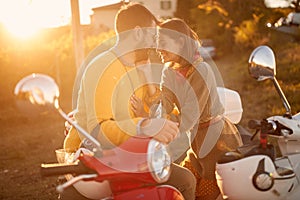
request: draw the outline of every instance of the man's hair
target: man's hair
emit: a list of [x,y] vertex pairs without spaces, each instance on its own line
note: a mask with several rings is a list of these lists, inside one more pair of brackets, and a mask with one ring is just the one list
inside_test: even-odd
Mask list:
[[145,27],[150,27],[154,20],[158,25],[158,22],[154,15],[146,8],[142,5],[138,3],[129,3],[124,5],[123,5],[119,11],[118,12],[115,18],[115,29],[117,33],[119,33],[135,28],[136,26]]

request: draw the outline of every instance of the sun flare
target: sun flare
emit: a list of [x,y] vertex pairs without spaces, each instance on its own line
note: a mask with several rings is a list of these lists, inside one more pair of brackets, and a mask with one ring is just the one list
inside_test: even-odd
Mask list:
[[2,22],[5,27],[13,36],[24,39],[29,38],[35,36],[38,31],[43,28],[55,27],[67,24],[70,22],[69,12],[64,9],[69,7],[69,1],[52,1],[40,0],[36,1],[30,0],[9,0],[5,6],[0,7],[0,17]]
[[13,0],[11,1],[7,1],[7,3],[4,8],[0,10],[2,15],[4,19],[2,20],[5,27],[11,34],[17,37],[24,38],[26,38],[32,36],[37,32],[39,28],[35,21],[33,17],[34,15],[30,2],[31,1],[19,1],[17,2]]
[[31,21],[30,20],[25,18],[20,19],[18,18],[14,18],[16,19],[6,21],[4,25],[5,25],[6,29],[13,35],[20,38],[27,38],[35,35],[41,27],[39,27],[35,24],[31,23]]

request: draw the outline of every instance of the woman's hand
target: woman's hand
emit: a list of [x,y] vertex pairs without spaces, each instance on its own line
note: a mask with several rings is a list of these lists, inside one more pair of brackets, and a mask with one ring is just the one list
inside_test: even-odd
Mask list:
[[144,105],[142,101],[142,100],[134,95],[132,95],[130,99],[131,106],[131,110],[133,111],[137,118],[138,117],[147,117],[150,115],[145,111],[144,106]]

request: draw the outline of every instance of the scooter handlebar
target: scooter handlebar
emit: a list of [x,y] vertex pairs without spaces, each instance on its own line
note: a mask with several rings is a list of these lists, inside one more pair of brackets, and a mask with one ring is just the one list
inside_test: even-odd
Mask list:
[[271,120],[250,120],[248,123],[248,127],[251,129],[258,129],[266,131],[272,133],[277,129],[277,123],[275,121]]
[[249,128],[252,129],[257,129],[261,127],[261,124],[259,120],[249,120],[248,125]]
[[263,131],[265,133],[270,135],[281,136],[291,135],[293,132],[293,130],[292,130],[278,121],[276,120],[251,120],[248,122],[248,126],[250,129],[254,129]]
[[77,174],[75,175],[84,174],[96,174],[96,172],[88,168],[81,163],[75,164],[56,163],[52,163],[54,164],[42,164],[41,166],[40,173],[41,171],[41,176],[46,177],[52,176],[56,176],[68,174]]

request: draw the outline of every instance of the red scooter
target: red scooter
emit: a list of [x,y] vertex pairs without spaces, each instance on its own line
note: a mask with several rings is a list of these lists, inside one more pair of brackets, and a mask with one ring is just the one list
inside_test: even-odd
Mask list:
[[91,150],[85,148],[81,148],[74,154],[65,154],[65,162],[52,164],[41,164],[41,174],[44,176],[53,176],[66,175],[68,181],[57,187],[57,192],[62,192],[68,187],[73,186],[84,196],[91,199],[137,199],[141,200],[166,199],[184,200],[182,194],[175,188],[171,186],[161,184],[169,179],[170,171],[171,159],[165,145],[155,140],[150,138],[132,137],[121,145],[109,150],[103,150],[99,142],[89,134],[82,128],[60,108],[58,99],[59,95],[59,91],[55,82],[51,77],[41,74],[32,74],[22,79],[17,85],[15,89],[18,104],[22,109],[30,104],[36,104],[37,109],[43,108],[54,105],[55,108],[68,123],[79,131],[93,147]]

